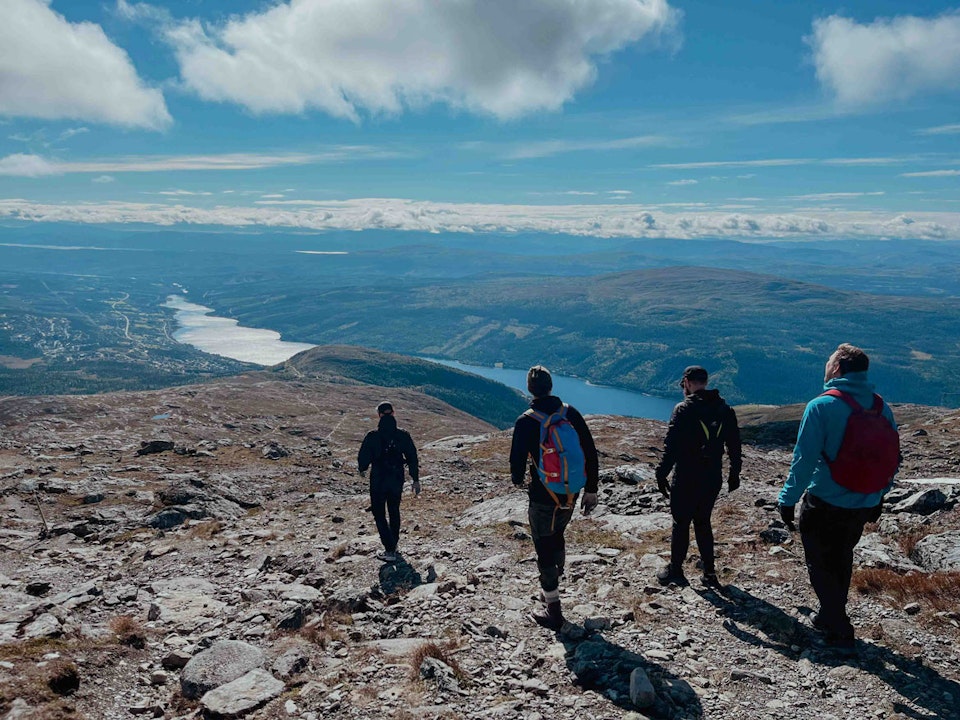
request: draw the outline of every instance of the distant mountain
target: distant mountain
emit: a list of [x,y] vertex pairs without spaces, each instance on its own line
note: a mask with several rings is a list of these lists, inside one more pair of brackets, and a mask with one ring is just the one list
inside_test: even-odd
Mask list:
[[385,348],[414,355],[431,355],[480,364],[522,368],[539,361],[561,373],[656,394],[672,395],[683,366],[698,362],[711,370],[712,380],[733,402],[784,403],[803,401],[820,391],[824,361],[840,341],[861,345],[872,357],[871,377],[891,400],[950,406],[960,403],[952,380],[960,374],[960,300],[873,295],[741,271],[698,267],[669,267],[584,278],[523,278],[371,288],[345,287],[314,294],[289,291],[278,301],[262,298],[241,308],[232,298],[230,304],[246,324],[276,329],[292,340],[346,343]]
[[[299,353],[284,363],[274,367],[272,371],[294,377],[306,377],[332,382],[348,379],[360,383],[391,388],[409,388],[441,400],[454,407],[500,428],[509,427],[526,407],[526,402],[520,393],[499,383],[468,373],[417,358],[352,346],[321,346]],[[388,393],[382,399],[389,399]]]

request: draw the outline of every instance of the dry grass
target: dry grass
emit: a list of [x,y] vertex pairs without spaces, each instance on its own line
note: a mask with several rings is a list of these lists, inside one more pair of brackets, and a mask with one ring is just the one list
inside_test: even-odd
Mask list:
[[116,636],[119,643],[138,649],[143,649],[146,645],[147,631],[136,619],[129,615],[121,615],[112,619],[109,624],[110,629]]
[[327,562],[333,562],[345,556],[349,553],[350,545],[346,542],[337,545],[331,550],[326,559]]
[[187,531],[186,536],[190,538],[209,540],[224,530],[224,524],[220,521],[215,520],[201,523],[191,524]]
[[323,613],[322,615],[310,621],[296,632],[307,641],[318,646],[322,649],[326,649],[331,642],[346,642],[346,634],[337,626],[342,625],[349,625],[353,622],[350,616],[337,613]]
[[897,539],[901,549],[906,556],[910,557],[917,544],[921,540],[932,532],[931,530],[915,528],[910,530],[905,531],[900,534]]
[[957,610],[960,605],[960,572],[909,573],[900,575],[892,570],[869,568],[856,571],[852,581],[853,588],[863,595],[889,596],[898,603],[923,601],[940,611]]
[[442,662],[451,668],[456,679],[462,684],[469,684],[470,679],[452,654],[456,649],[455,644],[448,642],[441,644],[434,642],[427,642],[417,647],[410,656],[411,674],[411,679],[419,679],[420,667],[426,658],[433,658]]
[[624,551],[636,548],[639,545],[622,534],[606,528],[596,520],[579,518],[569,524],[565,534],[568,542],[594,548],[607,547]]

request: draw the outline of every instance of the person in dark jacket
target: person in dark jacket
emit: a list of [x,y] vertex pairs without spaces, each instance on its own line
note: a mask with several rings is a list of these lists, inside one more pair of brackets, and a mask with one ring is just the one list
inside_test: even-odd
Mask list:
[[[528,473],[531,480],[528,489],[528,515],[531,533],[537,556],[543,610],[530,616],[541,626],[558,631],[565,622],[560,607],[559,578],[563,574],[565,561],[565,542],[564,533],[576,506],[577,495],[557,497],[561,504],[557,502],[540,479],[537,468],[540,462],[540,420],[526,413],[518,418],[514,427],[510,457],[511,478],[514,486],[523,487]],[[596,506],[599,475],[599,461],[594,439],[582,415],[573,406],[567,406],[566,417],[576,431],[583,452],[586,481],[580,505],[585,516]],[[533,398],[530,404],[531,410],[549,414],[562,410],[564,406],[560,398],[552,395],[552,377],[545,367],[538,365],[530,368],[527,377],[527,387]]]
[[367,434],[362,442],[358,455],[358,469],[362,476],[370,467],[370,489],[371,509],[384,550],[377,557],[387,563],[397,562],[400,558],[397,548],[400,532],[400,506],[404,483],[404,464],[408,468],[414,492],[418,497],[421,491],[417,451],[409,432],[398,428],[391,402],[381,402],[377,409],[379,418],[378,429]]
[[[735,412],[726,403],[716,389],[706,389],[708,373],[702,366],[690,366],[685,369],[680,383],[685,397],[673,410],[664,443],[664,454],[655,472],[659,490],[669,498],[672,518],[671,557],[669,564],[656,575],[661,584],[685,584],[683,565],[688,552],[690,525],[692,521],[701,560],[704,585],[719,585],[715,565],[714,541],[711,516],[722,485],[722,458],[725,446],[729,461],[728,491],[732,492],[739,487],[742,462],[740,433]],[[674,471],[672,483],[668,483],[670,471]]]

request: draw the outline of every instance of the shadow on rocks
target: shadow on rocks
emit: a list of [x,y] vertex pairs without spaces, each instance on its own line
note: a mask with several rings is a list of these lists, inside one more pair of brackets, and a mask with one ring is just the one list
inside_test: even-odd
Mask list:
[[578,625],[568,622],[558,635],[566,650],[565,663],[575,677],[575,684],[602,694],[621,709],[639,711],[649,718],[704,718],[704,712],[698,696],[689,684],[658,664],[649,661],[641,655],[609,641],[598,633],[591,633]]
[[[952,717],[960,697],[960,683],[945,677],[934,669],[925,665],[921,658],[909,658],[884,646],[856,640],[854,650],[840,651],[825,645],[819,633],[770,603],[734,586],[716,589],[697,590],[698,594],[721,610],[725,618],[724,626],[731,635],[748,644],[773,650],[792,659],[806,658],[811,663],[829,667],[848,666],[873,675],[904,698],[910,698],[911,705],[898,702],[891,703],[893,711],[918,720],[934,717]],[[810,608],[800,608],[801,612],[810,613]],[[750,625],[753,631],[746,629],[743,625]]]
[[384,564],[379,571],[379,588],[384,596],[389,596],[401,591],[408,591],[425,583],[418,571],[403,558],[396,563]]

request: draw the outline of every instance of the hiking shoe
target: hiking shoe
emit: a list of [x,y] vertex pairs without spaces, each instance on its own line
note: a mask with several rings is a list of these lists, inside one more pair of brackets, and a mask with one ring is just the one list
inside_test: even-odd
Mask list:
[[535,621],[540,626],[551,630],[558,631],[563,627],[565,620],[562,614],[559,600],[545,604],[543,612],[532,612],[530,615],[531,619]]
[[684,585],[688,584],[686,579],[681,569],[676,569],[672,564],[667,566],[657,573],[656,577],[659,583],[664,586],[672,584],[679,585]]
[[701,579],[703,585],[710,587],[720,587],[721,584],[716,573],[714,572],[703,572]]
[[386,563],[395,563],[399,561],[399,554],[395,552],[382,552],[377,555],[378,559]]

